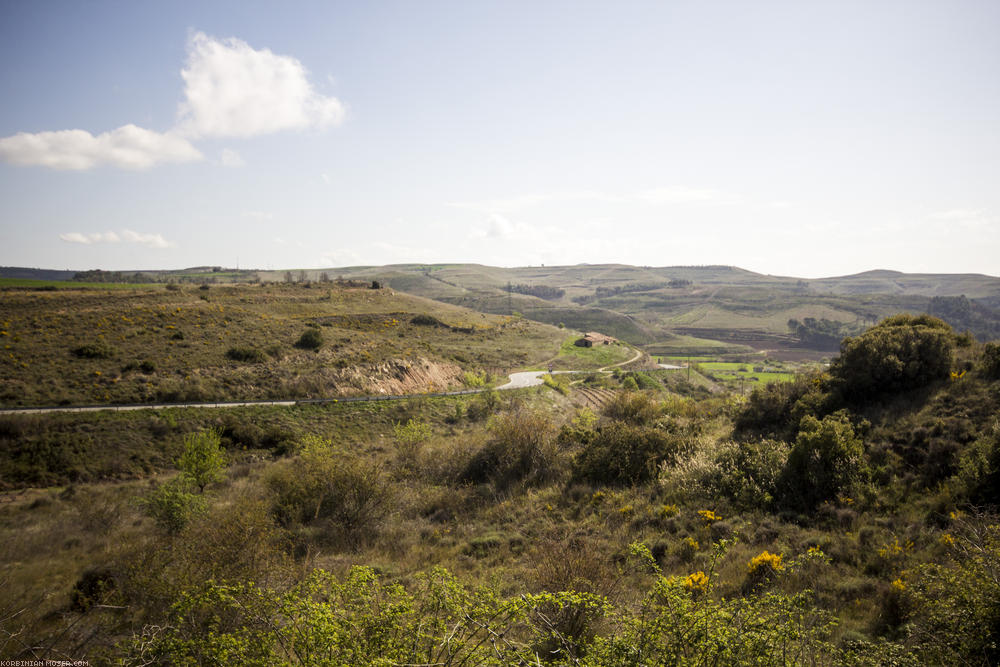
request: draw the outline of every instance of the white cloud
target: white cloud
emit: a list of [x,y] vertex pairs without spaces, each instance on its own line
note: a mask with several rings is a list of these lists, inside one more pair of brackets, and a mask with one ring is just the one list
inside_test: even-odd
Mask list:
[[126,229],[122,231],[120,235],[112,231],[101,233],[84,234],[77,232],[60,234],[59,238],[65,242],[89,245],[99,243],[115,243],[124,242],[137,244],[152,248],[164,248],[173,247],[175,244],[166,240],[161,234],[155,234],[141,233]]
[[321,95],[312,87],[303,64],[291,56],[276,55],[268,49],[255,50],[244,41],[234,38],[219,40],[197,31],[189,40],[187,65],[181,72],[185,85],[185,100],[180,107],[179,127],[189,136],[244,137],[291,129],[322,127],[338,124],[345,116],[344,106],[335,98]]
[[21,133],[0,139],[0,159],[18,165],[42,166],[62,170],[84,170],[106,165],[135,170],[146,169],[160,163],[171,162],[189,162],[202,159],[202,154],[184,138],[172,133],[159,133],[130,124],[95,136],[80,129],[31,133]]
[[230,149],[222,149],[220,157],[220,163],[226,167],[241,167],[246,164],[243,158],[237,151]]
[[[81,129],[20,133],[0,139],[0,160],[17,165],[40,166],[61,170],[86,170],[105,165],[134,170],[147,169],[158,164],[190,162],[204,159],[201,153],[188,138],[219,137],[245,137],[291,129],[319,128],[337,124],[344,119],[345,109],[336,98],[322,95],[314,89],[302,64],[293,57],[273,54],[269,49],[256,50],[237,38],[220,41],[199,32],[189,39],[187,65],[181,72],[185,85],[185,100],[179,105],[177,126],[164,134],[130,124],[96,135]],[[223,149],[219,162],[226,167],[244,166],[244,160],[234,149]]]
[[165,248],[173,246],[174,244],[165,240],[161,234],[147,234],[139,233],[129,230],[124,230],[122,233],[123,240],[153,248]]

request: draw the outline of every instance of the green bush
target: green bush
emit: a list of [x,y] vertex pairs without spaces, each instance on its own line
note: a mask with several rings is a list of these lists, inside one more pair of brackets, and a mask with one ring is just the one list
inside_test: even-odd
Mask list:
[[321,331],[315,327],[310,327],[303,333],[295,344],[295,347],[302,349],[313,350],[317,350],[323,345],[323,339]]
[[996,343],[986,343],[983,348],[981,369],[984,376],[990,379],[1000,379],[1000,344]]
[[654,420],[663,414],[663,405],[655,400],[650,394],[634,391],[620,391],[604,406],[603,414],[612,419],[626,422],[635,425],[644,425]]
[[742,436],[752,435],[782,438],[794,438],[800,419],[807,414],[818,415],[825,398],[821,388],[823,381],[822,376],[800,376],[789,382],[773,382],[754,389],[747,401],[735,418],[735,432]]
[[765,509],[769,508],[774,500],[779,479],[786,462],[789,451],[788,443],[771,439],[740,443],[730,443],[722,448],[716,459],[717,471],[710,483],[719,494],[729,498],[739,507],[750,509],[756,508]]
[[655,478],[662,463],[673,465],[679,455],[690,448],[686,433],[672,433],[663,427],[650,427],[636,426],[625,422],[615,421],[600,427],[573,460],[573,479],[579,481],[585,481],[595,484],[637,484]]
[[106,343],[102,342],[96,342],[83,345],[75,348],[71,350],[72,354],[78,358],[97,359],[105,359],[112,358],[115,354],[115,349]]
[[861,439],[857,436],[847,415],[842,412],[818,420],[811,416],[804,417],[795,443],[789,455],[778,484],[781,496],[781,502],[784,506],[805,511],[813,509],[821,502],[832,499],[866,480],[869,475]]
[[192,492],[190,484],[181,475],[160,486],[139,501],[147,514],[164,530],[169,533],[174,534],[181,532],[194,516],[205,511],[207,504],[203,496]]
[[328,440],[315,436],[309,436],[303,439],[300,453],[292,460],[272,468],[266,479],[266,484],[273,496],[272,511],[279,523],[285,526],[323,524],[334,541],[344,545],[353,545],[365,538],[374,537],[389,508],[390,498],[389,488],[379,467],[336,447]]
[[258,349],[246,347],[232,347],[226,352],[226,357],[235,361],[257,363],[265,362],[268,356],[262,351]]
[[1000,665],[1000,533],[1000,528],[993,517],[986,520],[962,521],[956,528],[947,563],[921,563],[912,575],[903,579],[905,590],[913,607],[909,621],[909,642],[922,664],[947,665]]
[[506,490],[518,483],[534,485],[551,481],[560,475],[560,459],[555,440],[555,428],[549,416],[544,413],[523,409],[500,413],[489,420],[488,428],[490,438],[469,463],[463,475],[466,481],[478,483],[492,483],[497,490]]

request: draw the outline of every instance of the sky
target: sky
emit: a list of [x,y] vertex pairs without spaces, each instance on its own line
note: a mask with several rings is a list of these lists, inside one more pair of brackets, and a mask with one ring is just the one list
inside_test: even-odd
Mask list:
[[277,270],[405,263],[472,263],[513,266],[619,263],[648,266],[724,264],[769,274],[816,278],[872,270],[1000,275],[1000,7],[996,0],[926,0],[569,2],[508,1],[300,2],[183,2],[0,0],[0,265],[80,270],[172,269],[206,265]]

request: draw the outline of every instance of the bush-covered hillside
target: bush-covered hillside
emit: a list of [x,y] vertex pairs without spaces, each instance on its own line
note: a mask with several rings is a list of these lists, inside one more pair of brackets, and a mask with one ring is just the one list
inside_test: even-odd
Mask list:
[[[696,664],[771,665],[992,665],[1000,662],[1000,346],[978,343],[931,317],[899,316],[846,340],[829,370],[757,389],[745,399],[686,372],[658,371],[558,375],[546,386],[514,392],[350,405],[4,417],[0,431],[4,465],[37,466],[55,481],[10,485],[0,505],[0,656],[78,658],[129,664],[639,665]],[[65,431],[70,423],[140,462],[124,476],[93,474],[94,483],[67,484],[66,472],[88,464],[57,448],[31,448],[39,433]]]

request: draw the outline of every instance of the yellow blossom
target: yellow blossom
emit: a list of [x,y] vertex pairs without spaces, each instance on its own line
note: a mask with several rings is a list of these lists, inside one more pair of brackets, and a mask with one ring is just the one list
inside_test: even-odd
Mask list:
[[687,576],[684,581],[684,586],[694,592],[705,592],[708,586],[709,580],[706,574],[702,571],[698,571]]
[[706,524],[710,524],[721,520],[721,516],[717,515],[713,510],[699,510],[698,513],[700,517],[704,520]]
[[763,569],[767,569],[771,571],[776,572],[783,570],[782,557],[780,554],[773,554],[766,550],[754,557],[748,563],[748,573],[753,574]]

